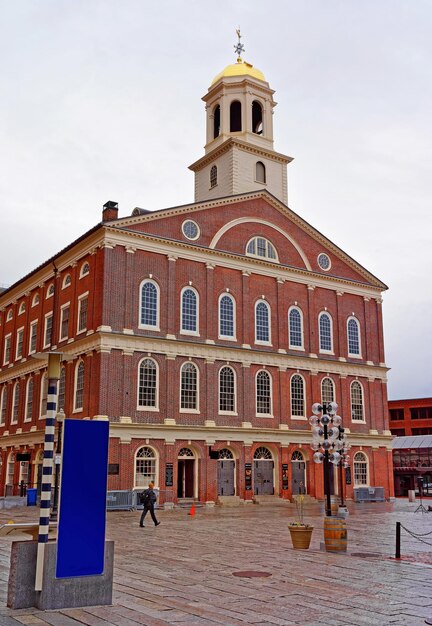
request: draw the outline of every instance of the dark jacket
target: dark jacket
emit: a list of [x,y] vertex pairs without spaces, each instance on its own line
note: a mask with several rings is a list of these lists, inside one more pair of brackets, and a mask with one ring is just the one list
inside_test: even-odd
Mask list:
[[149,488],[145,490],[144,490],[143,494],[144,502],[144,506],[151,507],[156,503],[157,499],[157,497],[153,489]]

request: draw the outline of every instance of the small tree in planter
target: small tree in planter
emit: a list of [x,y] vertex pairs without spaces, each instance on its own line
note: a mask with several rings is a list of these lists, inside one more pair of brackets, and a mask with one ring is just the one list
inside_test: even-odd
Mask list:
[[292,543],[294,549],[308,549],[310,545],[313,528],[313,526],[304,522],[304,495],[293,496],[296,507],[297,520],[289,523],[288,528],[290,532]]

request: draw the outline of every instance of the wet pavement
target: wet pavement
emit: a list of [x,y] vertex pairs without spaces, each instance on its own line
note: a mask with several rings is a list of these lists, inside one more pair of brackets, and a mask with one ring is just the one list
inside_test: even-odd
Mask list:
[[[402,499],[392,503],[349,504],[347,554],[334,554],[323,551],[323,515],[321,505],[312,505],[306,509],[306,521],[314,526],[311,545],[308,550],[292,550],[287,523],[295,518],[294,506],[252,505],[236,507],[196,508],[196,516],[189,516],[187,508],[156,512],[162,524],[156,528],[148,519],[145,529],[138,526],[140,512],[108,512],[107,517],[107,538],[115,540],[114,594],[112,606],[43,612],[36,609],[10,610],[6,605],[11,537],[0,539],[0,626],[38,625],[69,626],[130,626],[145,625],[149,626],[211,624],[230,625],[373,626],[397,625],[412,626],[432,621],[432,513],[415,512],[419,504]],[[25,507],[8,511],[0,510],[0,522],[38,521],[38,508]],[[397,521],[402,523],[401,560],[395,560],[395,531]],[[425,501],[425,506],[432,505],[432,500]]]

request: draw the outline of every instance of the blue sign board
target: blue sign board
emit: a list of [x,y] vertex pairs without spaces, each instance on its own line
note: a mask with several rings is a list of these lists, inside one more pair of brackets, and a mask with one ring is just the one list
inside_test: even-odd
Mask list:
[[109,422],[66,419],[64,423],[61,480],[57,548],[56,578],[64,578],[103,574],[104,566],[107,474],[109,431]]

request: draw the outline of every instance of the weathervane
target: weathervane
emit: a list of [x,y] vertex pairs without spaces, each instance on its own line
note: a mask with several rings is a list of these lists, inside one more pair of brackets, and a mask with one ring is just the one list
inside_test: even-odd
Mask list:
[[238,41],[236,45],[234,45],[234,49],[237,55],[238,55],[237,59],[237,63],[242,61],[241,56],[242,52],[246,51],[245,50],[244,46],[241,42],[241,37],[240,28],[236,29],[236,33],[238,37]]

